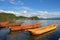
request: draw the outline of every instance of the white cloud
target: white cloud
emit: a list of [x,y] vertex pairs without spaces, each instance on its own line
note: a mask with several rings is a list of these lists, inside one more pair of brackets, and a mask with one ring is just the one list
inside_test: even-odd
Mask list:
[[29,12],[27,10],[24,10],[19,13],[26,14]]
[[21,1],[18,1],[19,4],[23,5],[25,4]]
[[29,13],[31,13],[35,11],[31,8],[27,7],[15,7],[14,9],[19,11],[20,12],[24,14]]
[[23,10],[23,13],[27,13],[26,9],[24,12]]
[[46,11],[38,11],[36,12],[43,13],[49,13]]
[[15,6],[14,9],[18,10],[22,10],[20,11],[24,10],[29,11],[33,11],[33,9],[28,7],[24,7],[23,5],[23,7],[19,7]]
[[37,15],[39,17],[47,18],[56,17],[60,17],[60,12],[54,12],[42,11],[38,11],[34,14]]
[[[9,2],[10,3],[14,5],[20,4],[18,5],[24,5],[24,3],[20,0],[8,0]],[[1,2],[8,1],[6,0],[0,0]]]
[[17,12],[11,11],[0,10],[0,14],[2,12],[8,13],[12,13],[16,15],[17,16],[22,16],[26,15],[27,11],[26,10],[21,12]]
[[0,10],[0,14],[1,12],[10,13],[16,14],[16,12],[12,11],[10,11]]
[[15,4],[14,0],[10,0],[10,2],[11,4]]
[[1,12],[5,12],[7,11],[1,10],[0,11]]
[[17,5],[17,4],[24,5],[24,3],[20,0],[17,1],[13,0],[8,1],[12,4]]
[[34,10],[28,7],[22,7],[23,9],[28,10]]
[[17,16],[27,16],[25,17],[37,16],[40,18],[42,17],[43,18],[49,18],[56,17],[60,17],[60,12],[54,12],[42,11],[36,11],[32,13],[30,13],[26,10],[20,11],[22,12],[18,12],[10,11],[0,10],[0,12],[12,13],[16,15]]

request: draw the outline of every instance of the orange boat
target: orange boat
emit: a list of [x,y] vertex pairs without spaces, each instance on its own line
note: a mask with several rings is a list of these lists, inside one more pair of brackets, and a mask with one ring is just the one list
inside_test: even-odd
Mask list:
[[0,27],[5,27],[16,26],[21,26],[22,23],[23,25],[23,22],[19,22],[14,24],[10,24],[7,20],[6,22],[2,22],[0,23]]
[[39,22],[36,23],[24,26],[12,26],[8,28],[13,31],[18,30],[24,30],[33,28],[37,28],[42,24]]
[[8,25],[10,23],[7,21],[3,22],[0,22],[0,27],[4,27]]

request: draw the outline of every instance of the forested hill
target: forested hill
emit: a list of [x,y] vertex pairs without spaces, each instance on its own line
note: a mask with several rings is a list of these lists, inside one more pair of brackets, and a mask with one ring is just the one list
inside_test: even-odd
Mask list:
[[0,15],[0,21],[5,21],[14,20],[21,19],[32,20],[38,20],[40,19],[36,16],[30,17],[21,16],[17,16],[12,13],[7,13],[1,12]]
[[10,13],[2,13],[4,12],[0,13],[0,21],[6,21],[16,19],[16,16],[14,14]]

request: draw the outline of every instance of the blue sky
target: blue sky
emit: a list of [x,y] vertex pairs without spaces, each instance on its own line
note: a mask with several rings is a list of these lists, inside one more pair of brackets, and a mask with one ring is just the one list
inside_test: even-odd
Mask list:
[[[46,17],[60,17],[60,0],[0,0],[0,11],[4,11],[4,12],[11,12],[17,15],[17,16],[24,15],[24,16],[38,16],[38,17],[45,17],[46,18]],[[52,15],[52,13],[54,14]],[[57,14],[57,13],[59,13]],[[58,14],[59,14],[59,15]]]

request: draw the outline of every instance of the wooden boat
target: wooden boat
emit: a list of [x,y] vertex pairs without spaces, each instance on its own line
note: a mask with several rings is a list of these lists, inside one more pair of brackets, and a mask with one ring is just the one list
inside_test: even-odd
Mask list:
[[40,38],[40,40],[48,35],[53,33],[56,32],[56,29],[53,30],[40,35],[34,35],[36,36],[31,35],[28,40],[31,40],[31,38],[34,40],[39,40]]
[[21,26],[22,23],[23,25],[23,22],[19,22],[14,24],[12,24],[7,21],[6,22],[2,22],[0,23],[0,27],[5,27],[16,26]]
[[30,29],[37,28],[42,24],[40,22],[36,22],[36,23],[28,25],[22,27],[22,29],[29,29],[32,28]]
[[7,21],[3,22],[0,22],[0,27],[4,27],[8,25],[10,23]]
[[50,31],[54,29],[57,29],[55,28],[59,25],[57,24],[53,24],[50,26],[48,26],[41,28],[29,29],[28,30],[32,35],[36,35],[45,33],[46,32]]
[[42,24],[38,22],[36,23],[24,26],[12,26],[8,28],[13,31],[18,30],[22,30],[34,28],[37,28]]

